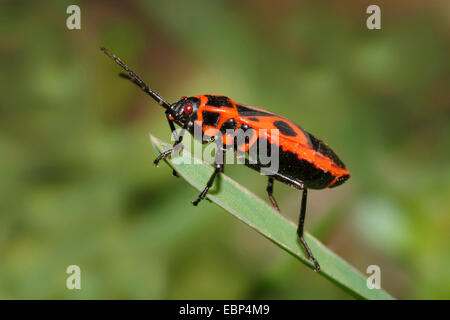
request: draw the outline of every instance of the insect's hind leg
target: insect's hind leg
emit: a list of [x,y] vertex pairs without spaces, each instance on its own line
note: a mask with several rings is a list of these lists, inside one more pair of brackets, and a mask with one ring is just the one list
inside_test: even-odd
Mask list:
[[297,232],[297,234],[308,255],[309,259],[314,263],[315,271],[318,272],[320,271],[320,266],[319,264],[313,255],[306,241],[303,236],[303,232],[305,217],[306,212],[307,194],[307,190],[305,187],[303,190],[301,204],[299,222]]
[[266,190],[267,190],[268,196],[273,206],[276,211],[280,212],[279,206],[278,205],[273,195],[273,190],[274,178],[271,176],[268,177],[268,182]]

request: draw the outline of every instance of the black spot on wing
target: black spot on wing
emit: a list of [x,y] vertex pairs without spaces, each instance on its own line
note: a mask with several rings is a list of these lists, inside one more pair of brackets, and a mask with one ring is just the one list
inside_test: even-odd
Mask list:
[[293,122],[289,122],[294,125],[299,129],[300,129],[306,138],[309,146],[312,148],[313,148],[312,142],[311,141],[310,134],[299,125]]
[[208,99],[207,105],[214,107],[233,107],[232,103],[231,103],[229,98],[225,96],[218,96],[206,95],[206,96]]
[[274,121],[273,123],[278,130],[284,135],[289,136],[296,136],[297,134],[293,128],[286,122],[281,120],[276,120],[278,121]]
[[249,117],[248,120],[256,122],[259,122],[259,119],[254,117]]
[[311,134],[309,134],[312,144],[313,149],[318,152],[327,157],[331,159],[331,160],[342,168],[346,168],[344,164],[329,146],[325,143]]
[[204,111],[202,112],[203,120],[203,125],[214,126],[216,126],[219,120],[220,116],[220,114],[215,112]]
[[239,115],[248,117],[255,116],[273,116],[274,114],[258,110],[254,109],[250,107],[245,106],[238,104],[236,104]]

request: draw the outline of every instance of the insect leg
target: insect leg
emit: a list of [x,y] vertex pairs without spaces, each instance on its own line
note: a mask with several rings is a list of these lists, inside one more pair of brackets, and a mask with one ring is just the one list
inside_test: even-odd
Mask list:
[[273,196],[273,188],[274,180],[272,176],[269,176],[268,179],[267,189],[266,189],[270,200],[274,208],[279,212],[280,210],[274,197]]
[[[166,112],[166,116],[173,136],[175,137],[176,133],[176,130],[174,124],[172,120],[170,120],[168,112]],[[181,132],[180,131],[180,135],[177,139],[175,144],[174,143],[174,147],[177,142],[180,143],[181,143],[183,137]],[[173,168],[172,175],[175,177],[179,177],[178,173]]]
[[[215,169],[213,173],[208,181],[206,186],[195,201],[192,202],[194,206],[197,206],[200,201],[204,199],[207,194],[209,190],[212,186],[214,182],[215,178],[220,172],[224,173],[224,165],[225,151],[223,150],[218,150],[216,153],[216,158],[214,166]],[[220,163],[217,162],[219,156],[222,156],[222,162]]]
[[313,255],[310,249],[303,236],[303,232],[305,217],[306,211],[307,195],[307,191],[306,187],[303,191],[301,205],[299,221],[297,232],[298,236],[304,247],[308,255],[309,259],[313,261],[315,267],[315,271],[318,272],[320,271],[320,266],[319,264]]
[[[166,158],[176,151],[180,151],[183,148],[182,141],[184,135],[185,129],[186,128],[182,128],[182,129],[177,137],[176,134],[176,130],[173,122],[169,117],[169,113],[166,112],[166,116],[173,136],[176,136],[172,149],[167,150],[163,152],[154,160],[154,165],[158,165],[159,161],[160,161]],[[178,176],[177,175],[175,171],[173,172],[174,176]]]

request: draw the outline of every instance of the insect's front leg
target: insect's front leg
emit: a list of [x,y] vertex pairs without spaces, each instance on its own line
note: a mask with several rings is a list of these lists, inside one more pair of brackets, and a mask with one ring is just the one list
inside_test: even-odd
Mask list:
[[[158,165],[160,161],[166,158],[172,154],[176,152],[177,152],[181,151],[183,147],[182,140],[186,129],[183,127],[178,136],[176,133],[176,130],[173,121],[168,117],[170,116],[168,112],[166,112],[166,116],[173,136],[176,136],[175,141],[172,148],[163,152],[154,160],[154,165]],[[174,169],[173,174],[174,176],[178,176]]]
[[194,206],[197,206],[199,202],[205,198],[209,190],[212,186],[216,177],[219,173],[224,172],[224,164],[225,154],[226,150],[222,149],[220,149],[216,152],[215,156],[214,171],[210,178],[209,179],[206,186],[195,201],[192,202]]

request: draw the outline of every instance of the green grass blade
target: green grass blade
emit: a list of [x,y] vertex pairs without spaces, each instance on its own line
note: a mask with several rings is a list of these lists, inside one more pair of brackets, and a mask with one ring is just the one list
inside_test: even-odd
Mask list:
[[[210,200],[230,213],[235,217],[249,226],[298,259],[313,270],[313,264],[309,261],[297,239],[296,226],[277,212],[267,203],[222,173],[220,179],[220,191],[207,194]],[[366,299],[393,299],[388,293],[381,289],[369,289],[366,284],[366,277],[308,233],[305,233],[305,238],[321,267],[319,274],[325,277],[355,297]],[[198,190],[202,190],[213,171],[211,166],[203,162],[199,164],[192,164],[192,155],[185,150],[179,157],[185,158],[175,163],[169,159],[165,160],[177,173]],[[152,143],[159,154],[171,148],[170,145],[150,135]]]

